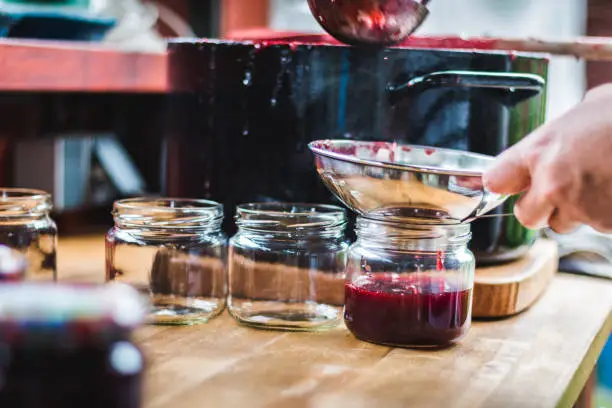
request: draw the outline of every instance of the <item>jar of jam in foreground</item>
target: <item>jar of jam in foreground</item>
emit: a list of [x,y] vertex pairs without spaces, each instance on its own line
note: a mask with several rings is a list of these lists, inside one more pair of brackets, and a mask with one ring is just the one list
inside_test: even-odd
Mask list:
[[148,319],[150,323],[179,325],[203,323],[221,313],[225,308],[227,293],[227,238],[222,232],[223,208],[221,204],[207,200],[160,198],[137,198],[118,201],[114,204],[114,226],[108,233],[106,239],[107,280],[128,283],[149,297],[153,307]]
[[56,258],[57,236],[57,226],[50,216],[52,208],[51,196],[43,191],[27,189],[0,188],[0,244],[16,250],[24,255],[27,261],[25,280],[32,281],[57,281]]
[[229,269],[230,283],[229,312],[238,322],[256,327],[292,330],[316,330],[334,327],[341,322],[341,309],[344,302],[344,275],[348,245],[345,239],[346,215],[343,209],[334,206],[322,205],[279,203],[254,203],[238,206],[236,220],[238,232],[230,241]]
[[132,288],[120,284],[104,286],[72,286],[29,283],[9,283],[0,285],[0,376],[0,407],[38,408],[138,408],[142,406],[142,386],[145,363],[142,352],[131,340],[132,331],[142,322],[144,315],[141,298]]
[[471,237],[470,224],[445,225],[389,223],[360,217],[357,221],[357,240],[350,248],[348,261],[344,318],[348,329],[360,340],[386,345],[410,347],[442,347],[454,343],[465,335],[471,324],[472,297],[475,269],[475,260],[467,245]]

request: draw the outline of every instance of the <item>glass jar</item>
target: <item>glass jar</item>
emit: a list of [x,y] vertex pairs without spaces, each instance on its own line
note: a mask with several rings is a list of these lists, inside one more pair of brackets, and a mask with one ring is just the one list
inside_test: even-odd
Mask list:
[[467,245],[471,237],[470,224],[444,225],[392,223],[360,217],[357,221],[357,241],[350,247],[348,260],[344,318],[347,328],[360,340],[386,345],[410,347],[434,347],[450,345],[464,336],[471,325],[472,295],[474,283],[475,265],[474,257]]
[[238,206],[236,220],[238,232],[230,241],[229,270],[230,281],[229,312],[238,322],[256,327],[292,330],[316,330],[330,328],[341,322],[341,309],[344,302],[344,275],[348,245],[345,239],[346,215],[343,209],[334,206],[284,203],[252,203]]
[[57,281],[56,257],[57,237],[57,226],[50,216],[52,208],[51,195],[43,191],[27,189],[0,188],[0,245],[4,245],[21,253],[26,257],[27,265],[25,280],[34,281]]
[[142,406],[142,381],[145,364],[143,354],[131,339],[132,332],[142,321],[144,314],[141,301],[137,293],[125,285],[85,286],[51,285],[27,282],[0,285],[0,376],[0,406],[30,408],[40,407],[87,408],[137,408]]
[[160,324],[192,324],[203,323],[221,313],[225,309],[227,292],[227,239],[221,230],[223,215],[223,205],[207,200],[163,198],[134,198],[115,202],[113,212],[115,224],[106,236],[106,252],[107,280],[123,282],[134,286],[149,297],[152,304],[149,322]]

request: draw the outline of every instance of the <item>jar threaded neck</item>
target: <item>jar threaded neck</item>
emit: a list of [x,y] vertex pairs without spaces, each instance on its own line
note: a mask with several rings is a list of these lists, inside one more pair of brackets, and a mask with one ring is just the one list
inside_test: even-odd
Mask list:
[[235,219],[239,230],[254,235],[264,235],[268,237],[289,238],[337,238],[343,236],[347,224],[345,211],[339,207],[331,205],[296,203],[251,203],[238,206]]
[[383,247],[391,249],[402,250],[435,251],[466,246],[472,237],[470,224],[425,224],[392,222],[358,216],[356,227],[356,234],[365,246]]
[[140,229],[152,231],[156,230],[165,231],[178,231],[187,232],[192,231],[213,232],[220,231],[223,220],[223,206],[216,202],[207,200],[168,198],[133,198],[116,201],[113,208],[113,215],[116,226],[123,229]]
[[44,191],[31,189],[7,188],[0,188],[0,218],[10,219],[23,218],[35,218],[47,216],[51,211],[53,206],[50,194]]

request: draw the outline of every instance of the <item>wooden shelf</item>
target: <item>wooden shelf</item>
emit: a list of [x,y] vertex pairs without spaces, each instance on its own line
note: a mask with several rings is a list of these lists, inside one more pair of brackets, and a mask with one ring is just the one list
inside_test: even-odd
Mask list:
[[167,66],[165,54],[128,52],[97,44],[64,42],[11,40],[0,40],[0,91],[31,92],[114,92],[139,93],[164,93],[166,89],[166,74]]

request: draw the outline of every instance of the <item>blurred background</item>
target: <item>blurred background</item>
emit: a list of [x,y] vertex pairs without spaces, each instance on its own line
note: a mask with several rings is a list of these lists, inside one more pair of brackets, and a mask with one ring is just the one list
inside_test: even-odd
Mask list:
[[[587,0],[461,0],[433,0],[430,7],[431,13],[417,33],[421,35],[449,35],[515,37],[544,37],[553,38],[578,36],[587,33]],[[554,58],[550,72],[550,83],[548,109],[548,118],[557,116],[581,99],[586,85],[585,64],[572,58]],[[323,32],[308,10],[308,5],[303,0],[271,0],[270,26],[277,30],[315,32]]]
[[[284,31],[323,32],[310,14],[304,0],[0,0],[0,36],[11,38],[14,42],[0,45],[3,74],[0,79],[0,185],[45,189],[53,194],[56,208],[55,215],[62,235],[105,230],[111,223],[110,206],[116,198],[145,194],[163,194],[163,121],[165,82],[165,41],[171,37],[226,37],[243,30],[266,28]],[[432,13],[418,34],[435,34],[477,36],[482,35],[524,37],[570,37],[583,35],[612,36],[612,3],[608,0],[435,0],[431,2]],[[547,114],[549,120],[560,115],[579,101],[587,89],[612,80],[612,64],[585,62],[571,58],[555,57],[551,65]],[[608,344],[599,364],[597,407],[612,407],[612,345]],[[91,42],[103,48],[93,54],[86,49],[67,51],[60,45],[40,44],[35,40]]]
[[[9,38],[84,41],[95,42],[118,53],[77,55],[35,51],[19,53],[19,65],[12,76],[6,78],[4,90],[0,82],[0,105],[5,117],[0,142],[0,180],[3,185],[35,186],[52,192],[64,231],[70,232],[96,224],[106,225],[109,219],[104,209],[116,198],[144,193],[162,194],[164,189],[160,158],[163,154],[163,112],[165,72],[163,54],[166,39],[172,37],[228,37],[245,30],[265,28],[282,31],[323,32],[310,14],[305,0],[0,0],[0,33]],[[612,8],[606,7],[603,0],[461,0],[436,0],[431,3],[432,12],[418,34],[479,36],[568,37],[583,35],[605,35],[612,30]],[[555,57],[551,63],[547,115],[549,120],[561,114],[580,100],[586,89],[612,79],[608,63],[584,63],[573,58]],[[81,82],[68,85],[52,78],[70,75],[69,64],[81,64],[85,61],[82,72],[87,73],[90,66],[96,73],[84,78],[67,78],[65,82]],[[65,171],[69,166],[80,171]],[[33,157],[42,158],[32,165]],[[84,215],[88,222],[80,222]]]

